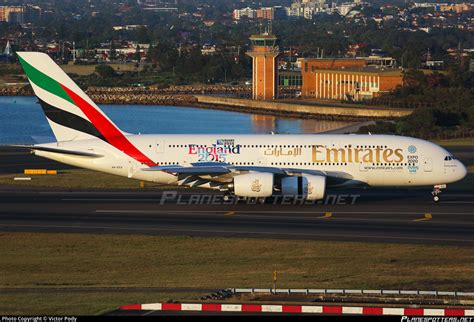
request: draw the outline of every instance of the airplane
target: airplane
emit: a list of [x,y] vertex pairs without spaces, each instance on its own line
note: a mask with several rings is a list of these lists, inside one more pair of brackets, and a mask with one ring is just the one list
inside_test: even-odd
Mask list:
[[221,134],[217,135],[186,135],[182,134],[166,135],[132,134],[121,131],[47,54],[36,52],[17,52],[21,64],[37,97],[57,141],[53,143],[22,146],[31,150],[35,155],[78,167],[149,182],[210,189],[222,192],[226,201],[231,197],[263,199],[272,196],[291,196],[308,200],[322,200],[328,187],[354,187],[358,186],[393,187],[433,186],[432,197],[435,202],[439,201],[441,191],[446,185],[463,179],[467,172],[465,166],[450,153],[436,144],[416,138],[391,135],[313,134],[291,135],[286,134],[248,135]]

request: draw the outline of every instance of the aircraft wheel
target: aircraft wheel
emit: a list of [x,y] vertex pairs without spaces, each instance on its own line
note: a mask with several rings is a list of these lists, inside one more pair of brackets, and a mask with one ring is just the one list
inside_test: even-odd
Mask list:
[[439,202],[440,198],[438,195],[437,195],[433,196],[434,203],[435,202]]

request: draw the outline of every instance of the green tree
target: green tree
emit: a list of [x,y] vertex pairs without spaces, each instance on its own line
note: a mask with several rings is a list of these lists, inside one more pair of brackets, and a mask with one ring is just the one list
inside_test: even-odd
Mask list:
[[115,76],[115,72],[113,68],[111,66],[107,65],[99,65],[95,67],[95,72],[102,78],[110,78],[114,76]]
[[114,39],[112,38],[110,46],[110,60],[115,60],[116,58],[116,50],[115,46]]
[[134,60],[138,62],[142,61],[141,60],[140,46],[137,44],[136,50],[134,54],[133,59]]

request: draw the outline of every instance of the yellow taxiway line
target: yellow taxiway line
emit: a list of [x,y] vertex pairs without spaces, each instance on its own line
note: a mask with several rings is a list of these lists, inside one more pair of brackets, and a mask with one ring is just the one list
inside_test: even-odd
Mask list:
[[319,218],[324,218],[322,219],[327,218],[331,218],[332,216],[332,212],[327,212],[323,215],[325,216],[316,217]]
[[425,213],[423,218],[416,219],[413,221],[428,221],[432,219],[433,218],[431,213]]

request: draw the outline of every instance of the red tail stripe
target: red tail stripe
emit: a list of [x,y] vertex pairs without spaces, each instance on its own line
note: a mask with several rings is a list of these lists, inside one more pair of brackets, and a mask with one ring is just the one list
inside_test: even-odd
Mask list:
[[60,83],[61,86],[86,116],[111,145],[125,153],[136,160],[149,166],[153,166],[157,164],[154,162],[139,150],[122,134],[120,130],[113,125],[109,120],[86,101],[78,95]]

